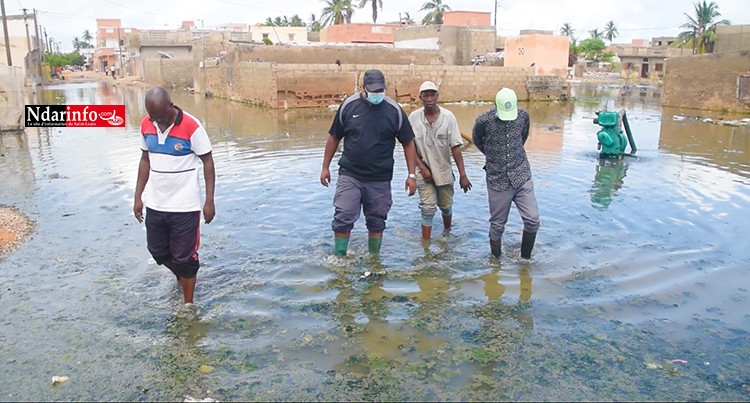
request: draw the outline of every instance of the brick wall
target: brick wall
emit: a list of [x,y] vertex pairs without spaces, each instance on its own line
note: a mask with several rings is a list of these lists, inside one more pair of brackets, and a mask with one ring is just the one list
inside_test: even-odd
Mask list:
[[148,60],[144,60],[144,79],[150,83],[162,86],[167,86],[176,85],[182,87],[191,87],[194,85],[193,81],[193,61],[190,59],[183,59],[179,60],[171,59],[152,59]]
[[738,101],[739,83],[740,76],[746,75],[750,76],[750,51],[733,52],[668,58],[669,68],[665,73],[664,86],[664,105],[674,107],[713,110],[723,110],[750,113],[750,101]]

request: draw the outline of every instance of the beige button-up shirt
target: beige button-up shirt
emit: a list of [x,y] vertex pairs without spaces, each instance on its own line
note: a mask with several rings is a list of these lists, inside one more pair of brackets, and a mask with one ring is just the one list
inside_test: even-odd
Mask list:
[[[462,145],[462,139],[457,121],[453,113],[440,106],[440,114],[433,124],[429,125],[424,113],[424,108],[417,109],[408,116],[415,135],[414,139],[418,155],[430,169],[435,186],[451,185],[454,181],[451,160],[451,148]],[[417,168],[417,174],[421,176],[420,168]]]

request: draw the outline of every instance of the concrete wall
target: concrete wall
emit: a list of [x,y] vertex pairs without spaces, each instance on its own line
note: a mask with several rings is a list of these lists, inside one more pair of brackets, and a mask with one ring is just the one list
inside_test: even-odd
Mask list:
[[224,63],[214,66],[210,65],[203,71],[195,69],[196,87],[203,91],[200,81],[201,74],[205,74],[205,89],[215,96],[276,108],[315,107],[337,104],[349,95],[361,91],[361,80],[365,71],[372,68],[378,68],[385,74],[387,87],[386,94],[402,103],[418,102],[418,87],[427,79],[440,84],[441,101],[491,101],[501,87],[509,87],[517,92],[519,99],[559,99],[565,95],[564,79],[558,83],[557,76],[532,88],[539,94],[529,94],[527,83],[534,70],[527,68],[452,66],[383,65],[357,64],[347,65],[319,64],[281,64],[241,62],[236,68]]
[[16,66],[0,66],[0,131],[13,130],[23,130],[24,124],[24,95],[23,91],[24,85],[24,77],[23,68]]
[[194,83],[193,74],[193,59],[150,59],[143,61],[144,67],[144,79],[150,83],[155,85],[166,86],[176,85],[182,87],[193,87]]
[[[17,66],[21,68],[23,76],[38,74],[38,65],[36,64],[27,66],[27,62],[26,58],[28,54],[38,48],[38,42],[35,32],[34,15],[29,13],[25,22],[23,15],[8,15],[6,18],[7,22],[12,66]],[[2,30],[4,25],[0,19],[0,65],[9,66],[6,53],[6,46]],[[26,23],[28,23],[29,33],[28,42],[26,34]]]
[[530,67],[533,63],[537,74],[544,75],[555,75],[566,76],[568,63],[569,51],[569,38],[566,36],[559,36],[534,34],[515,38],[507,39],[505,46],[505,54],[504,65],[510,67]]
[[445,11],[443,17],[443,25],[468,25],[491,26],[491,13],[487,12],[457,11]]
[[397,30],[394,35],[394,48],[403,49],[438,50],[447,65],[472,65],[471,59],[478,55],[482,55],[495,51],[497,39],[494,27],[490,26],[444,26],[429,25],[423,26],[402,28]]
[[358,23],[354,24],[343,24],[331,25],[320,30],[320,42],[359,43],[383,43],[392,44],[394,40],[394,31],[403,25],[397,24],[377,24]]
[[745,50],[750,50],[750,25],[731,25],[727,26],[718,26],[716,29],[716,34],[714,46],[714,53],[725,52],[731,52]]
[[719,53],[679,57],[668,59],[669,69],[665,74],[664,87],[664,105],[674,107],[713,110],[723,110],[750,113],[750,99],[743,101],[738,100],[739,80],[741,75],[748,75],[747,85],[750,85],[750,51]]
[[[206,57],[210,58],[220,56],[223,62],[235,63],[247,61],[275,62],[281,64],[287,63],[310,64],[332,64],[338,60],[343,64],[360,64],[364,63],[379,64],[423,64],[430,65],[447,63],[438,51],[420,50],[421,51],[407,50],[375,45],[347,46],[324,45],[304,46],[274,46],[255,44],[240,44],[224,42],[220,43],[210,43],[206,42]],[[194,55],[196,63],[200,60],[200,45],[196,45]]]

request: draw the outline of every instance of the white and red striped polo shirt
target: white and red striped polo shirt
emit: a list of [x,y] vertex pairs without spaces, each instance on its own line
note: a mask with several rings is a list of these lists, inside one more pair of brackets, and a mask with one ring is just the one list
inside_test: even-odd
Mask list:
[[140,127],[142,138],[141,150],[149,152],[150,168],[149,178],[144,191],[144,204],[151,209],[164,212],[185,212],[200,211],[202,207],[198,169],[201,165],[199,156],[207,154],[212,150],[210,141],[206,131],[198,119],[176,107],[178,111],[176,121],[163,133],[147,114],[142,120]]

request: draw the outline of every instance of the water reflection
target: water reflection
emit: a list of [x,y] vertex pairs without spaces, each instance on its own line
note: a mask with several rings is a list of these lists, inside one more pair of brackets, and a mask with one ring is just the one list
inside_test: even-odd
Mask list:
[[[738,127],[692,120],[680,120],[673,118],[686,112],[665,107],[660,127],[659,148],[668,152],[690,158],[697,163],[715,167],[750,178],[750,126],[745,126]],[[722,119],[733,119],[738,115],[721,115]]]
[[592,207],[602,210],[606,210],[610,205],[617,192],[623,185],[625,176],[626,176],[628,167],[627,157],[620,159],[613,159],[601,158],[595,167],[596,171],[594,181],[590,190]]
[[[8,359],[0,368],[0,392],[10,394],[21,388],[29,400],[178,400],[187,394],[228,400],[552,400],[749,400],[740,375],[748,371],[747,287],[742,280],[749,256],[743,236],[750,223],[746,132],[695,121],[674,122],[652,98],[624,98],[639,147],[639,159],[609,166],[596,160],[594,114],[609,95],[602,91],[581,102],[527,104],[533,125],[527,146],[544,220],[533,262],[520,262],[510,253],[498,262],[488,261],[486,190],[482,155],[471,145],[464,149],[465,166],[477,188],[456,198],[454,230],[422,247],[417,200],[395,191],[382,258],[370,261],[360,241],[346,260],[331,259],[330,191],[317,184],[323,145],[334,113],[324,110],[271,110],[174,91],[173,101],[206,123],[216,152],[218,221],[202,228],[203,279],[198,292],[205,320],[191,321],[170,313],[179,298],[168,296],[175,279],[149,261],[143,230],[130,215],[138,156],[138,123],[143,115],[143,89],[87,85],[53,86],[37,93],[46,102],[125,103],[127,129],[30,129],[25,137],[1,137],[0,201],[36,215],[40,227],[33,239],[1,263],[0,313],[6,325],[0,339]],[[462,130],[470,132],[476,117],[492,105],[449,105]],[[48,372],[82,380],[55,388],[27,377]],[[520,226],[512,226],[508,248],[520,247]],[[70,358],[71,344],[93,360]],[[675,357],[689,357],[691,365],[675,366],[668,363]],[[402,157],[396,159],[397,176],[405,171]],[[379,275],[360,280],[365,270]],[[201,364],[215,368],[202,375]],[[353,240],[367,238],[364,228]],[[608,208],[615,200],[626,208]]]

